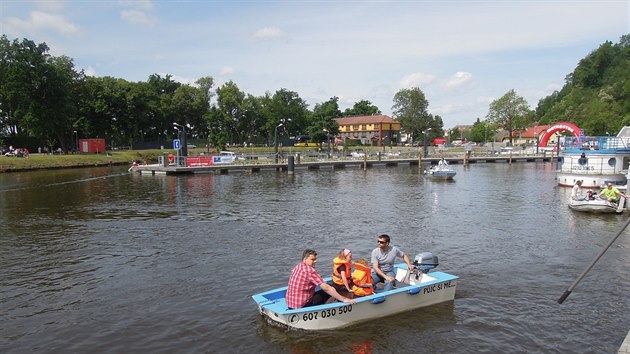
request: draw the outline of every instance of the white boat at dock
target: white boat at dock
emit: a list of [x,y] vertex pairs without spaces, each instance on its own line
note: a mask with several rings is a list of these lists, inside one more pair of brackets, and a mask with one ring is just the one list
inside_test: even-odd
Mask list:
[[212,163],[215,164],[228,164],[233,163],[236,159],[236,155],[234,152],[228,151],[222,151],[217,155],[213,155],[212,158]]
[[[253,295],[253,299],[256,303],[259,312],[268,322],[292,329],[313,330],[326,330],[344,327],[377,318],[453,300],[455,293],[458,277],[447,273],[439,272],[427,272],[437,265],[437,257],[427,252],[416,255],[414,271],[408,272],[406,263],[396,264],[397,278],[396,287],[389,291],[381,292],[362,297],[355,297],[356,303],[352,304],[337,302],[295,309],[288,309],[285,299],[287,286]],[[330,278],[324,279],[330,284]]]
[[566,137],[562,146],[561,162],[556,174],[557,183],[562,186],[572,186],[579,180],[583,181],[582,188],[589,188],[596,189],[610,182],[617,187],[626,185],[628,169],[630,165],[630,127],[623,127],[617,136],[582,137]]

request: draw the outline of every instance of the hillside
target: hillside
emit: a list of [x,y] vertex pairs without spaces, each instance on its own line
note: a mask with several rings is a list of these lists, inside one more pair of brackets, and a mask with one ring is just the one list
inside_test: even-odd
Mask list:
[[566,77],[565,84],[562,89],[539,101],[536,112],[540,124],[550,124],[561,121],[566,121],[574,123],[586,131],[586,135],[593,135],[616,134],[624,125],[630,125],[630,35],[623,35],[617,44],[607,41],[579,62],[574,71]]

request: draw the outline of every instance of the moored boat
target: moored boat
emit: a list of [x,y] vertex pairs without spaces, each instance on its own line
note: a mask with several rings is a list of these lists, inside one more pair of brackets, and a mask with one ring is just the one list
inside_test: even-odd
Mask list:
[[[427,272],[437,265],[437,256],[427,252],[417,255],[414,261],[414,268],[411,272],[407,271],[407,266],[403,263],[394,265],[397,273],[397,281],[394,289],[362,297],[355,297],[356,303],[352,304],[337,302],[327,304],[296,309],[288,309],[285,299],[287,287],[283,287],[253,295],[253,299],[256,303],[259,312],[268,322],[292,329],[313,330],[324,330],[344,327],[368,320],[453,300],[458,277],[447,273],[439,272]],[[330,283],[330,278],[324,279]]]
[[617,136],[607,136],[591,137],[585,136],[565,138],[562,148],[561,163],[556,173],[558,184],[562,186],[573,186],[577,180],[583,180],[582,188],[597,188],[610,182],[616,186],[626,185],[626,175],[630,162],[630,127],[624,127]]
[[234,162],[236,158],[236,154],[234,152],[228,151],[222,151],[217,155],[213,155],[212,158],[212,163],[215,164],[227,164],[232,163]]

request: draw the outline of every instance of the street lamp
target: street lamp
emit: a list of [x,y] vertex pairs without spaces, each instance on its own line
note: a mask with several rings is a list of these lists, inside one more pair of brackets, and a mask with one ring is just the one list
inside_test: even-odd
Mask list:
[[76,149],[77,154],[79,151],[79,147],[78,134],[76,130],[73,131],[75,140],[74,148],[75,146]]
[[[175,129],[179,131],[180,140],[181,148],[180,147],[182,157],[187,157],[187,134],[186,127],[187,127],[191,128],[189,124],[185,125],[182,125],[175,122],[173,122],[173,125]],[[179,162],[185,165],[185,161],[184,161]],[[178,128],[178,127],[182,129],[178,129]]]
[[323,131],[326,132],[327,140],[327,158],[329,159],[331,158],[330,143],[330,137],[329,132],[328,130],[324,128]]
[[274,163],[277,164],[278,162],[278,143],[277,138],[278,132],[278,128],[283,126],[283,123],[279,123],[275,128],[274,139]]
[[190,125],[182,125],[174,122],[173,125],[175,128],[180,127],[181,129],[180,133],[181,137],[181,148],[182,156],[187,156],[187,135],[186,126],[190,127]]
[[424,138],[423,151],[423,157],[426,158],[428,152],[427,149],[427,133],[433,128],[427,128],[427,129],[423,131]]

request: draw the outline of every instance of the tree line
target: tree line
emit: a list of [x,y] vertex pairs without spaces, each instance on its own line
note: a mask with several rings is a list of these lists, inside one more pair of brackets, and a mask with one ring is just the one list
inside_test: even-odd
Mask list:
[[[176,129],[186,130],[190,141],[203,141],[222,148],[226,143],[272,145],[276,130],[280,137],[307,135],[314,141],[325,141],[327,134],[338,134],[338,126],[334,118],[352,116],[381,114],[381,110],[367,100],[362,100],[342,112],[339,108],[337,97],[315,104],[312,111],[297,92],[284,88],[258,96],[245,93],[232,80],[216,88],[212,76],[201,77],[193,84],[184,84],[174,81],[170,75],[151,74],[146,82],[132,82],[112,77],[92,77],[75,68],[72,59],[66,56],[57,57],[50,55],[48,46],[44,43],[37,44],[28,39],[10,41],[5,34],[0,39],[0,143],[32,148],[43,146],[71,151],[77,146],[77,138],[105,138],[109,147],[148,147],[167,143],[178,135]],[[427,113],[428,103],[420,88],[404,89],[397,93],[394,104],[399,119],[407,132],[420,137],[420,132],[432,126],[435,131],[442,131],[442,118]]]
[[[45,43],[37,44],[30,39],[10,40],[4,34],[0,39],[0,143],[31,148],[45,146],[69,151],[76,147],[76,138],[105,138],[109,147],[146,147],[165,144],[178,135],[174,123],[187,131],[189,138],[221,147],[228,143],[265,145],[272,145],[276,130],[280,137],[307,135],[314,141],[325,141],[327,134],[339,134],[335,118],[352,116],[381,114],[381,110],[366,99],[341,112],[337,96],[310,108],[297,92],[284,88],[258,96],[243,92],[232,80],[216,88],[212,76],[201,77],[192,84],[184,84],[174,81],[171,75],[152,74],[146,82],[132,82],[112,77],[92,77],[75,68],[72,59],[66,56],[53,57]],[[563,88],[540,100],[534,111],[513,89],[491,103],[484,120],[477,118],[471,130],[465,132],[451,131],[449,136],[477,142],[487,141],[501,128],[511,134],[535,124],[551,124],[561,121],[569,121],[585,129],[588,135],[614,134],[630,122],[630,36],[624,35],[617,44],[607,41],[579,62],[573,73],[567,75]],[[402,130],[416,141],[422,141],[424,131],[430,138],[445,136],[441,116],[428,113],[429,102],[419,87],[400,89],[393,97],[392,117],[400,122]]]

